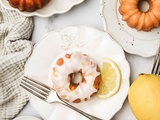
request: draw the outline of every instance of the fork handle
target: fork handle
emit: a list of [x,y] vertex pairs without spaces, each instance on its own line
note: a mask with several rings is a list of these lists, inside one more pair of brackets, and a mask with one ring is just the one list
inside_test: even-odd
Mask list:
[[64,101],[60,103],[62,103],[62,104],[74,110],[88,118],[88,119],[93,120],[103,120],[99,118],[91,115],[75,107]]

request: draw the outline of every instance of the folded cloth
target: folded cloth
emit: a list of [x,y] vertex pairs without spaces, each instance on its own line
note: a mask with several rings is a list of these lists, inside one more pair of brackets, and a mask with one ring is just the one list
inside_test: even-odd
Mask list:
[[16,116],[22,109],[26,104],[28,100],[28,97],[25,91],[19,86],[21,79],[24,74],[24,66],[27,59],[30,55],[32,51],[33,45],[31,41],[29,41],[33,29],[33,25],[32,18],[29,18],[25,17],[14,11],[7,10],[0,5],[0,120],[10,120]]

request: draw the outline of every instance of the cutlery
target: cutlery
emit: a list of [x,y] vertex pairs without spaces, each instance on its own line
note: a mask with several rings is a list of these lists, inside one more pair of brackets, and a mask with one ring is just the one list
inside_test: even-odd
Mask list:
[[159,69],[160,63],[160,44],[159,47],[155,56],[153,66],[151,73],[156,75],[160,75],[160,67]]
[[88,119],[93,120],[103,120],[99,118],[89,114],[73,106],[65,101],[66,100],[61,99],[54,89],[38,81],[34,80],[31,79],[25,76],[22,79],[20,86],[22,87],[29,92],[46,102],[51,104],[52,103],[59,103],[64,105],[74,110],[88,118]]

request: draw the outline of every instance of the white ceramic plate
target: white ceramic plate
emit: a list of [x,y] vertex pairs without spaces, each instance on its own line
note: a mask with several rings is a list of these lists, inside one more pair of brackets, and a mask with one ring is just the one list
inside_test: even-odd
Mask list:
[[44,17],[48,17],[54,14],[58,14],[67,12],[68,11],[75,5],[79,4],[85,0],[50,0],[50,2],[41,9],[39,9],[34,12],[22,12],[17,9],[10,6],[8,2],[8,0],[0,0],[0,3],[7,9],[14,10],[25,16],[35,16]]
[[156,28],[149,32],[144,32],[142,31],[138,32],[134,29],[131,28],[127,26],[126,22],[122,21],[122,17],[119,12],[118,10],[119,6],[119,1],[117,0],[101,0],[101,11],[103,22],[104,27],[106,31],[107,32],[121,45],[126,52],[138,55],[145,57],[149,57],[155,55],[158,45],[160,41],[160,27]]
[[40,119],[30,116],[20,116],[22,117],[18,117],[12,120],[40,120]]
[[[123,49],[114,41],[112,39],[109,35],[96,29],[92,27],[86,26],[68,26],[60,30],[51,32],[45,35],[35,46],[32,54],[25,66],[25,75],[33,79],[38,80],[52,87],[52,84],[48,77],[51,64],[59,54],[69,51],[80,51],[86,54],[98,62],[99,67],[102,62],[102,58],[105,57],[109,58],[115,61],[121,70],[122,78],[120,89],[117,94],[107,99],[98,99],[96,96],[85,102],[78,103],[73,105],[84,111],[100,118],[108,120],[112,118],[114,114],[118,112],[122,108],[123,103],[126,98],[129,87],[129,80],[130,72],[129,65],[125,57]],[[42,101],[34,96],[30,95],[30,100],[31,104],[44,119],[48,120],[52,119],[53,120],[81,120],[86,118],[78,114],[74,111],[59,104],[47,104],[46,102]]]

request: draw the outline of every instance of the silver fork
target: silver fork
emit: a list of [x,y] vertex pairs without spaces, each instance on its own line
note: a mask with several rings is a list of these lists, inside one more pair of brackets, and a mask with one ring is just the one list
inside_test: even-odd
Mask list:
[[64,105],[74,110],[88,118],[88,119],[93,120],[103,120],[99,118],[89,114],[71,105],[64,100],[60,98],[54,89],[44,84],[37,81],[31,79],[24,76],[22,79],[20,86],[27,90],[29,92],[36,96],[44,101],[46,101],[48,103],[59,103]]
[[158,46],[157,52],[154,59],[153,67],[151,73],[156,75],[160,75],[160,42],[159,44],[159,48]]

